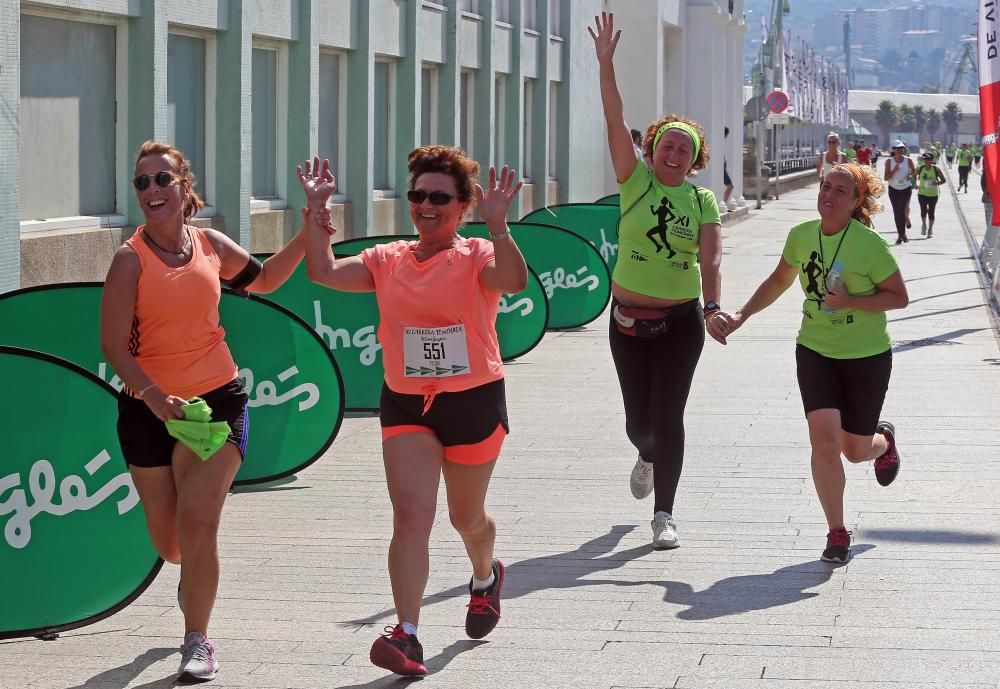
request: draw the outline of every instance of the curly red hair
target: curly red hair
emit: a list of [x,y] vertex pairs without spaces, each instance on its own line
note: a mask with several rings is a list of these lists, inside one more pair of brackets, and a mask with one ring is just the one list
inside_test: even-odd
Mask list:
[[698,122],[680,116],[676,114],[669,114],[649,124],[647,128],[642,145],[643,155],[647,158],[652,159],[653,145],[657,131],[665,124],[672,122],[681,122],[693,127],[701,138],[698,156],[692,161],[691,170],[694,171],[704,169],[708,164],[710,155],[707,143],[707,138],[704,130]]
[[423,173],[440,173],[449,175],[454,179],[459,200],[465,202],[474,203],[473,189],[480,174],[480,165],[458,147],[439,145],[418,147],[408,155],[408,169],[410,176],[410,188],[412,190],[416,181]]

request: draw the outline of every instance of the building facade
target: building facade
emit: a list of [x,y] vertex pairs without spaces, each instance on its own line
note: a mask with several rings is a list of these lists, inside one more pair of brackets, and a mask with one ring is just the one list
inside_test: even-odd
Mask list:
[[484,166],[510,164],[528,181],[510,216],[559,202],[590,201],[613,191],[593,46],[586,29],[601,10],[615,11],[625,35],[616,60],[630,120],[638,129],[664,112],[679,111],[704,123],[716,159],[697,183],[722,192],[722,157],[738,161],[742,143],[737,136],[723,143],[723,125],[741,121],[742,0],[122,0],[10,0],[0,4],[0,109],[0,291],[42,283],[102,279],[115,250],[143,219],[130,187],[135,151],[148,138],[174,143],[190,157],[206,207],[195,222],[220,229],[254,252],[273,252],[293,235],[303,200],[294,165],[316,153],[331,160],[338,180],[334,217],[342,238],[411,231],[405,197],[407,153],[428,142],[460,145]]

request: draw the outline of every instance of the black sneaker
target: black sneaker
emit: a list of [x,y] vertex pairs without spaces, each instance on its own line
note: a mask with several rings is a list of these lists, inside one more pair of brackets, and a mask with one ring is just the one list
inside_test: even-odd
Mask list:
[[887,421],[880,421],[876,430],[886,438],[888,445],[886,452],[874,460],[874,468],[876,479],[881,486],[889,486],[895,479],[900,469],[900,460],[896,445],[894,425]]
[[848,531],[842,527],[828,532],[827,537],[827,545],[821,556],[821,560],[834,563],[846,563],[850,557],[850,548],[852,532]]
[[465,626],[467,635],[473,639],[481,639],[490,633],[496,626],[500,618],[501,594],[505,576],[505,567],[500,560],[494,558],[492,567],[494,581],[490,588],[484,591],[473,591],[471,580],[469,587],[471,599],[467,607],[468,609]]
[[424,675],[428,672],[423,661],[423,649],[416,636],[403,632],[401,624],[394,627],[385,627],[385,634],[377,639],[371,648],[370,659],[373,664],[399,675],[409,676]]

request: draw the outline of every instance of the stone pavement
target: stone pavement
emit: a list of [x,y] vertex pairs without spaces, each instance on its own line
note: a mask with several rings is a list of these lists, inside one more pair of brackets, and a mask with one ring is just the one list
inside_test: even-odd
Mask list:
[[[502,621],[487,641],[470,641],[462,634],[469,566],[442,502],[432,545],[432,574],[419,630],[431,674],[420,682],[424,687],[773,689],[960,689],[998,686],[1000,675],[1000,439],[1000,350],[950,192],[944,192],[934,239],[921,240],[918,222],[910,243],[895,249],[912,296],[909,309],[890,313],[895,368],[884,414],[897,425],[903,464],[899,479],[889,489],[877,486],[870,465],[848,466],[847,514],[855,539],[854,560],[840,567],[818,561],[826,530],[810,479],[807,436],[795,380],[793,354],[801,294],[797,286],[733,337],[727,347],[708,341],[687,411],[687,457],[676,512],[683,547],[666,553],[649,549],[651,500],[637,504],[626,485],[635,456],[625,437],[620,397],[607,346],[605,318],[576,331],[548,334],[536,350],[507,367],[511,429],[488,501],[499,522],[497,553],[509,566]],[[382,476],[377,419],[349,418],[327,455],[292,481],[268,489],[242,490],[229,500],[222,527],[223,582],[211,630],[223,668],[213,687],[270,688],[398,687],[408,684],[369,664],[368,647],[393,618],[385,560],[392,518]],[[0,643],[0,687],[103,689],[169,687],[176,671],[182,620],[174,600],[178,569],[168,566],[136,602],[118,615],[50,642],[27,640]],[[726,230],[723,305],[734,310],[774,266],[790,225],[815,216],[815,186],[788,194]],[[983,220],[977,189],[958,200],[980,234]],[[878,230],[894,236],[889,212],[877,218]]]

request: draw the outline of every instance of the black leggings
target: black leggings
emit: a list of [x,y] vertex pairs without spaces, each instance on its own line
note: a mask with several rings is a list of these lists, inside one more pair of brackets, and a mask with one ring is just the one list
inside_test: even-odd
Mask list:
[[906,210],[909,205],[912,193],[912,187],[900,190],[890,186],[888,189],[889,197],[893,210],[894,219],[897,232],[900,238],[904,237],[906,233],[905,220],[906,222]]
[[932,222],[935,220],[935,208],[938,200],[938,196],[926,196],[918,194],[918,201],[920,208],[921,219],[929,218]]
[[610,326],[610,345],[624,400],[627,435],[643,460],[654,463],[654,512],[663,511],[673,513],[674,500],[682,469],[685,437],[683,417],[692,379],[705,342],[704,314],[699,303],[672,322],[667,332],[655,339],[643,339],[619,333],[612,315]]
[[959,179],[959,183],[958,188],[965,186],[966,190],[968,189],[968,179],[971,168],[971,166],[958,165]]

